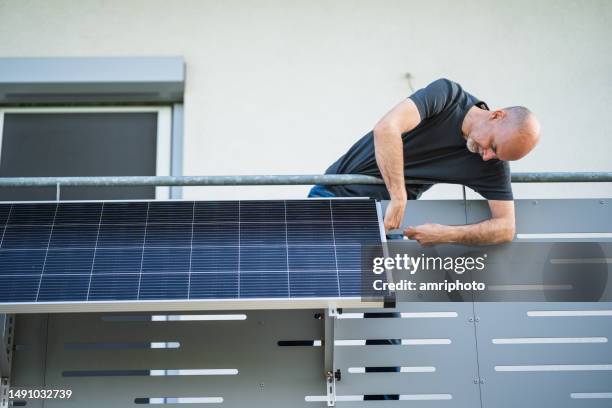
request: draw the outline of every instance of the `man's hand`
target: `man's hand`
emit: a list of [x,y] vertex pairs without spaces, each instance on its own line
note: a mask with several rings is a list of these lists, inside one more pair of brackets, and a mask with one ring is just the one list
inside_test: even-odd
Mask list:
[[388,232],[391,230],[399,228],[401,224],[403,217],[406,205],[406,200],[402,199],[403,200],[391,200],[388,205],[386,211],[384,219],[384,223],[385,231]]
[[447,232],[448,226],[437,224],[424,224],[416,227],[410,226],[404,230],[404,235],[410,239],[415,240],[423,246],[427,246],[448,241]]

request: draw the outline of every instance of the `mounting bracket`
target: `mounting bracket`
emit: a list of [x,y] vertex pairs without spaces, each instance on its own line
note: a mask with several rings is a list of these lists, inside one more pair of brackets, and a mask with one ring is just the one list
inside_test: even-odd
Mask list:
[[336,381],[340,381],[341,377],[341,373],[340,370],[335,368],[334,351],[334,330],[337,316],[343,311],[335,307],[331,306],[325,311],[324,320],[325,329],[324,332],[324,339],[323,343],[324,347],[324,369],[326,384],[327,407],[331,407],[335,406],[336,398]]
[[11,370],[14,336],[15,331],[14,326],[15,317],[11,314],[0,314],[0,408],[9,408],[9,402],[8,393],[10,385],[10,374]]

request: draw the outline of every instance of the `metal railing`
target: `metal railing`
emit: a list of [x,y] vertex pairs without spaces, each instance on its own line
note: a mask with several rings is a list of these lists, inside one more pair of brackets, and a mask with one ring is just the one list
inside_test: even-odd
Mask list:
[[[371,184],[384,184],[383,180],[372,176],[348,174],[331,174],[327,175],[242,175],[220,176],[121,176],[99,177],[8,177],[0,178],[0,187],[56,187],[56,200],[60,199],[61,187],[90,186],[106,187],[179,186],[244,186],[267,185],[312,185]],[[513,183],[549,183],[588,182],[612,182],[612,172],[527,172],[523,173],[513,173],[511,179]],[[408,179],[405,184],[435,184],[435,180],[416,180]]]
[[[344,174],[332,174],[328,175],[242,175],[220,176],[123,176],[101,177],[8,177],[0,178],[0,187],[37,187],[112,186],[120,187],[135,186],[232,186],[267,185],[309,185],[370,184],[384,184],[383,180],[372,176]],[[612,172],[529,172],[527,173],[512,173],[512,183],[608,182],[612,182]],[[406,180],[406,184],[432,184],[438,182],[433,180]]]

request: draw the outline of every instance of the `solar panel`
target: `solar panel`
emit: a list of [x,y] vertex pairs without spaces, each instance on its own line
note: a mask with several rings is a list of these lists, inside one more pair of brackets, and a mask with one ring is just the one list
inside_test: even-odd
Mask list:
[[153,306],[185,308],[236,308],[246,306],[245,301],[254,307],[279,304],[304,307],[317,304],[308,300],[333,299],[353,301],[360,296],[361,245],[381,243],[380,212],[376,201],[365,199],[310,199],[306,200],[236,201],[122,201],[0,204],[0,312],[43,310],[144,310]]

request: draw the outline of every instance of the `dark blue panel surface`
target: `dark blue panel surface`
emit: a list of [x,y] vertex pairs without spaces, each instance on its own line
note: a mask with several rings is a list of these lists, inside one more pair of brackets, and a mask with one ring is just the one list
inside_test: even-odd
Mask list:
[[119,275],[106,274],[102,275],[92,275],[88,300],[130,300],[137,299],[139,279],[139,274],[121,274]]
[[0,275],[29,275],[34,274],[39,275],[41,274],[46,254],[46,250],[0,250]]
[[166,273],[189,272],[190,264],[190,248],[145,248],[143,258],[142,273]]
[[123,224],[108,224],[106,225],[101,225],[100,227],[97,244],[98,247],[120,248],[125,247],[142,247],[144,243],[145,230],[146,224],[133,224],[129,225]]
[[210,223],[206,224],[193,224],[193,246],[239,246],[239,223],[233,223],[223,222],[215,224]]
[[237,272],[233,273],[192,273],[190,277],[190,286],[189,299],[231,299],[238,298],[238,292],[239,276]]
[[361,244],[380,243],[378,219],[374,200],[353,200],[231,201],[196,202],[190,201],[19,203],[0,205],[0,302],[122,301],[127,300],[277,298],[358,296],[361,262]]
[[250,298],[285,298],[289,297],[289,274],[286,272],[276,272],[272,273],[268,272],[263,272],[253,273],[249,272],[241,273],[240,278],[240,289],[241,297]]
[[380,242],[380,232],[377,224],[357,222],[351,223],[334,223],[335,239],[337,245],[370,244],[375,244]]
[[191,254],[191,272],[233,272],[237,273],[239,269],[239,246],[229,247],[215,246],[217,247],[194,247]]
[[48,245],[51,233],[52,225],[9,225],[6,226],[3,237],[1,248],[4,249],[46,249]]
[[378,225],[378,219],[374,200],[356,200],[350,199],[348,200],[332,200],[330,201],[332,208],[332,216],[335,223],[350,222],[362,224],[367,224]]
[[5,275],[0,274],[0,302],[32,302],[36,301],[40,279],[40,275],[23,275],[21,276]]
[[60,224],[54,226],[52,230],[49,246],[51,248],[95,248],[98,234],[98,224]]
[[37,301],[82,301],[86,300],[91,275],[45,275],[42,276],[42,280],[38,296]]
[[171,274],[142,274],[141,277],[140,284],[139,299],[143,300],[150,299],[186,299],[188,295],[189,273],[173,273]]
[[285,223],[285,205],[283,201],[241,201],[239,204],[239,223],[263,222],[266,223],[272,222],[281,223]]
[[342,271],[346,271],[350,270],[355,271],[360,271],[362,262],[362,254],[361,245],[343,245],[341,246],[337,246],[336,249],[337,260],[338,270]]
[[54,220],[57,204],[47,204],[28,203],[24,204],[13,204],[11,213],[8,219],[8,225],[14,225],[32,224],[35,225],[52,225]]
[[315,271],[308,271],[308,273],[303,273],[290,271],[290,280],[291,282],[290,289],[292,297],[335,297],[339,296],[339,289],[338,276],[335,271],[328,271],[323,272]]
[[4,227],[7,221],[12,205],[10,204],[0,204],[0,227]]
[[55,216],[55,224],[89,224],[98,225],[101,221],[102,203],[94,203],[84,202],[82,203],[60,203],[57,209],[57,213]]
[[140,273],[141,266],[143,259],[143,252],[142,248],[121,249],[114,249],[98,248],[95,253],[95,260],[93,268],[93,274],[119,274]]
[[148,224],[157,223],[182,223],[191,224],[193,219],[194,202],[186,201],[187,202],[177,201],[169,201],[167,202],[151,202],[149,206],[148,215]]
[[149,203],[147,202],[105,202],[104,205],[102,217],[102,224],[145,224],[147,220],[147,211]]
[[261,271],[266,272],[283,271],[287,271],[288,256],[287,253],[287,247],[283,246],[278,246],[254,247],[241,247],[240,252],[240,272],[252,272]]
[[339,271],[340,292],[340,296],[345,297],[360,297],[362,292],[361,289],[362,280],[361,277],[362,275],[360,270],[354,270],[350,271]]
[[191,224],[148,224],[146,230],[145,247],[178,247],[182,246],[187,247],[191,246],[192,228]]
[[286,225],[283,223],[263,223],[242,223],[240,226],[240,239],[241,245],[286,245]]
[[78,249],[56,250],[48,250],[43,273],[44,275],[53,274],[90,274],[94,255],[94,248],[90,249]]
[[319,222],[317,223],[291,223],[287,224],[287,236],[289,245],[307,245],[311,244],[324,245],[334,245],[334,233],[331,222]]
[[239,218],[238,214],[239,204],[237,201],[211,201],[207,202],[195,202],[194,223],[215,223],[232,222],[237,223]]
[[306,222],[307,223],[328,223],[332,221],[331,212],[331,204],[329,200],[295,200],[295,201],[286,201],[287,215],[287,222],[300,223]]
[[315,270],[337,270],[335,258],[335,251],[333,246],[289,246],[289,268],[291,271],[300,270],[306,270],[310,271]]

